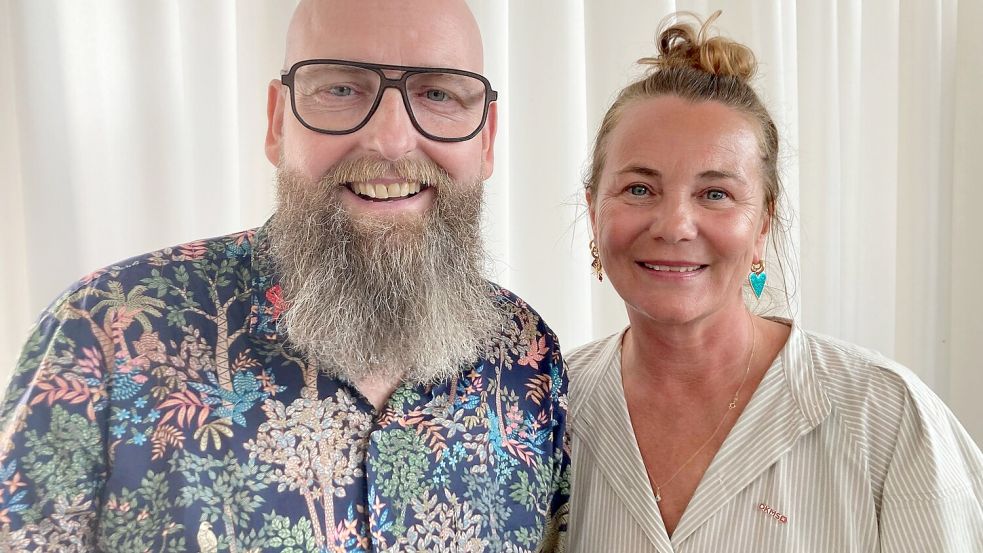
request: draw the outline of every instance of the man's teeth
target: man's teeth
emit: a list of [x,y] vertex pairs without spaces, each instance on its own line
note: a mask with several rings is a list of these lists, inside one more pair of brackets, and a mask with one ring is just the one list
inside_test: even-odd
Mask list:
[[361,183],[352,183],[351,187],[353,192],[360,195],[376,199],[385,199],[402,198],[410,196],[420,192],[421,186],[419,182],[404,182],[400,183],[381,184]]
[[655,271],[678,272],[692,272],[700,269],[702,267],[700,265],[690,266],[677,266],[655,265],[644,263],[643,264],[645,267]]

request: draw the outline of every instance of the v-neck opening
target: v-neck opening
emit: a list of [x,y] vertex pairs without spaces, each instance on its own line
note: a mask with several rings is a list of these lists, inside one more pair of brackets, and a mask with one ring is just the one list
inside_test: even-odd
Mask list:
[[[594,370],[597,374],[583,376],[596,384],[585,402],[582,419],[592,437],[586,444],[598,460],[602,473],[651,542],[660,551],[670,552],[699,530],[713,515],[730,502],[762,472],[779,460],[801,436],[815,428],[824,418],[804,408],[803,402],[810,404],[820,400],[810,391],[802,398],[797,391],[802,387],[822,395],[806,367],[788,366],[801,356],[798,350],[807,346],[801,330],[793,323],[788,339],[768,368],[701,478],[672,535],[668,533],[642,458],[627,406],[621,374],[622,341],[628,328],[609,338]],[[749,439],[761,444],[760,448],[746,446]],[[612,466],[628,467],[623,471],[617,471]],[[601,428],[617,436],[596,431]],[[615,420],[604,421],[605,415]]]

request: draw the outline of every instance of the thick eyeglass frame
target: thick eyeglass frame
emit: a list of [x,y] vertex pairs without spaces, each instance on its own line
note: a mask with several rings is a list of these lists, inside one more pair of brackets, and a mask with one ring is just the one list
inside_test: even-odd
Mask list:
[[[485,77],[477,73],[458,69],[389,65],[331,59],[310,59],[297,62],[287,71],[281,72],[281,83],[289,89],[292,111],[299,122],[308,129],[319,133],[331,135],[344,135],[356,132],[368,123],[380,104],[384,94],[390,87],[399,90],[406,111],[414,128],[428,139],[441,142],[458,142],[470,140],[480,132],[486,124],[490,104],[497,100],[498,94]],[[341,131],[336,131],[321,129],[308,124],[297,110],[294,88],[294,80],[297,70],[308,65],[322,65],[324,64],[341,65],[371,70],[380,76],[380,85],[373,103],[363,120],[353,128]],[[451,138],[435,136],[423,129],[417,120],[410,104],[405,83],[410,76],[425,73],[447,73],[475,78],[485,85],[485,100],[481,119],[474,131],[463,137]],[[383,71],[401,71],[402,75],[397,78],[388,78]]]

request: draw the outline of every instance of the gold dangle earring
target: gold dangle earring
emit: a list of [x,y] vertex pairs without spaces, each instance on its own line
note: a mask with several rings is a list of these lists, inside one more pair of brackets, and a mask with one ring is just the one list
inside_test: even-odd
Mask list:
[[603,268],[600,261],[599,254],[595,241],[592,239],[589,245],[590,251],[592,258],[591,268],[594,275],[600,283],[603,281]]
[[750,284],[753,292],[757,298],[760,298],[764,288],[767,277],[762,259],[752,263],[750,272],[748,278]]

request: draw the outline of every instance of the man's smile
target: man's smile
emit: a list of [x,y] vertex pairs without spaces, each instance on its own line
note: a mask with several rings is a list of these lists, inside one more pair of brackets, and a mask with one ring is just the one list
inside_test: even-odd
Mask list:
[[420,192],[429,188],[429,184],[416,181],[386,178],[387,179],[373,179],[367,182],[346,183],[346,187],[362,199],[376,202],[401,200],[413,197]]

